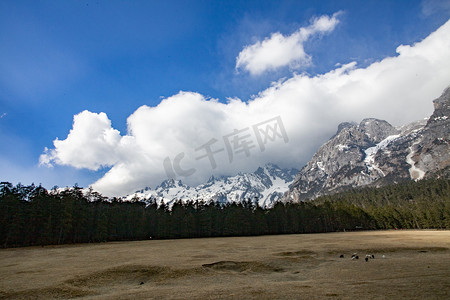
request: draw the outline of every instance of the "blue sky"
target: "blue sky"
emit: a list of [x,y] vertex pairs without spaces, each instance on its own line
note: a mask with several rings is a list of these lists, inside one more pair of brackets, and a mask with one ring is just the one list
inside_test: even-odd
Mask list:
[[[0,179],[4,181],[43,184],[47,187],[78,184],[86,186],[101,178],[116,162],[100,163],[100,168],[81,167],[74,163],[60,163],[54,159],[53,167],[39,165],[39,158],[44,152],[45,147],[52,149],[54,139],[65,140],[72,128],[73,117],[86,110],[93,113],[105,113],[113,128],[123,136],[127,134],[127,120],[140,106],[156,107],[161,101],[182,91],[198,93],[206,99],[213,98],[222,103],[227,103],[227,98],[238,98],[245,103],[281,79],[288,80],[297,74],[306,74],[309,78],[330,72],[340,64],[357,63],[358,68],[365,68],[388,57],[396,57],[396,47],[420,42],[447,22],[450,16],[450,1],[329,1],[0,1]],[[323,16],[330,17],[337,13],[338,24],[328,32],[312,36],[301,44],[310,61],[268,70],[256,75],[243,68],[236,68],[236,59],[245,47],[262,41],[277,32],[286,37],[312,24],[314,19]],[[331,130],[327,128],[302,154],[302,158],[292,164],[300,164],[306,161],[316,147]],[[220,138],[225,132],[221,131],[204,136],[203,140],[208,140],[209,136]],[[221,172],[247,171],[236,166]],[[430,94],[435,95],[442,85],[437,84]],[[249,170],[262,161],[257,161],[248,165]],[[445,73],[439,80],[447,80]],[[148,182],[153,186],[159,182]]]

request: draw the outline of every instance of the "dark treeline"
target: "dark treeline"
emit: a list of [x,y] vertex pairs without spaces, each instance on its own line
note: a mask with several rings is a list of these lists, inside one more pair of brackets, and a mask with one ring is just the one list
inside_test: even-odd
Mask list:
[[423,180],[419,182],[408,182],[380,188],[371,188],[357,189],[300,203],[276,203],[271,209],[264,209],[249,201],[237,204],[227,204],[196,202],[177,202],[170,208],[166,205],[158,205],[141,201],[123,201],[117,198],[109,199],[95,192],[83,193],[81,188],[76,187],[59,192],[55,190],[49,191],[39,186],[28,186],[0,183],[0,246],[5,247],[130,240],[139,240],[151,238],[182,238],[278,234],[327,232],[360,229],[370,230],[375,229],[407,228],[412,229],[431,228],[450,229],[450,180],[439,180]]

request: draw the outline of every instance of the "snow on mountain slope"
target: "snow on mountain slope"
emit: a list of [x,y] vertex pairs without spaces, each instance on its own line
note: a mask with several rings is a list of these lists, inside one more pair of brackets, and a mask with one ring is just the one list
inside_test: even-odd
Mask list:
[[375,156],[379,150],[383,150],[393,141],[397,139],[397,138],[401,136],[397,134],[398,135],[391,135],[387,137],[386,138],[376,145],[372,147],[370,147],[364,150],[366,156],[364,160],[364,162],[366,165],[369,171],[374,170],[378,171],[379,172],[384,176],[385,176],[384,172],[379,168],[375,162]]
[[281,198],[288,189],[298,171],[295,169],[281,169],[277,166],[273,164],[268,164],[262,168],[258,168],[254,173],[246,173],[228,177],[216,177],[212,176],[207,182],[196,187],[189,187],[181,182],[170,179],[166,180],[154,189],[146,188],[122,199],[126,200],[130,200],[136,197],[150,201],[155,201],[159,204],[163,202],[170,205],[178,200],[185,201],[212,201],[222,203],[248,201],[256,202],[263,207],[270,207],[273,203]]

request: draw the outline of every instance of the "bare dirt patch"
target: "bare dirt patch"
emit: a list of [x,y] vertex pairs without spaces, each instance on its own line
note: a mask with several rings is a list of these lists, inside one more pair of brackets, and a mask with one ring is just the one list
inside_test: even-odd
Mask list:
[[[0,250],[0,299],[190,299],[318,299],[450,299],[450,231],[375,231],[363,232],[227,238],[167,240],[21,248]],[[355,252],[359,255],[358,261],[350,258]],[[366,255],[375,255],[369,259],[365,261]]]
[[271,266],[271,265],[259,262],[247,262],[225,261],[221,261],[208,264],[201,265],[206,268],[210,268],[214,270],[225,271],[246,272],[244,271],[251,272],[261,273],[280,272],[284,269],[277,267]]

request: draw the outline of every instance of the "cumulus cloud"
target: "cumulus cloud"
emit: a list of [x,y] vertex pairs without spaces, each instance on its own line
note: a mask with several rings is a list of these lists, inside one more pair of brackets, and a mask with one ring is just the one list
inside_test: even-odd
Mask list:
[[310,26],[301,28],[289,36],[285,36],[278,32],[273,34],[269,37],[252,45],[247,46],[241,51],[236,59],[236,69],[243,69],[254,75],[259,75],[269,70],[273,70],[290,65],[293,68],[310,63],[310,56],[304,50],[303,43],[309,39],[312,35],[321,34],[332,31],[339,22],[337,17],[340,13],[336,13],[331,17],[327,16],[323,16],[313,19]]
[[105,113],[93,113],[88,111],[84,111],[74,116],[73,124],[73,128],[65,140],[56,139],[53,143],[56,148],[51,150],[46,149],[44,154],[40,155],[40,163],[51,167],[53,162],[60,165],[69,165],[78,168],[86,168],[92,170],[97,170],[103,166],[111,166],[119,160],[122,141],[119,131],[111,128],[111,122]]
[[[153,187],[168,177],[176,177],[191,185],[203,182],[211,175],[228,175],[255,170],[259,166],[269,162],[277,163],[282,167],[300,167],[309,160],[318,147],[335,132],[338,124],[343,121],[358,121],[369,116],[384,119],[395,125],[399,125],[429,116],[433,109],[432,103],[450,83],[450,20],[440,28],[422,41],[413,45],[402,45],[397,48],[397,55],[374,63],[364,68],[359,68],[355,62],[348,63],[326,73],[311,77],[305,74],[296,74],[291,78],[277,82],[248,101],[230,98],[226,104],[193,92],[182,92],[162,100],[156,107],[141,106],[127,120],[128,131],[122,135],[111,127],[111,122],[104,113],[97,114],[85,111],[74,117],[73,128],[65,140],[54,140],[54,149],[48,150],[41,157],[41,163],[67,165],[95,170],[102,166],[111,166],[110,170],[101,178],[93,184],[93,188],[106,195],[123,195],[147,186]],[[213,162],[207,155],[208,150],[212,153]]]

